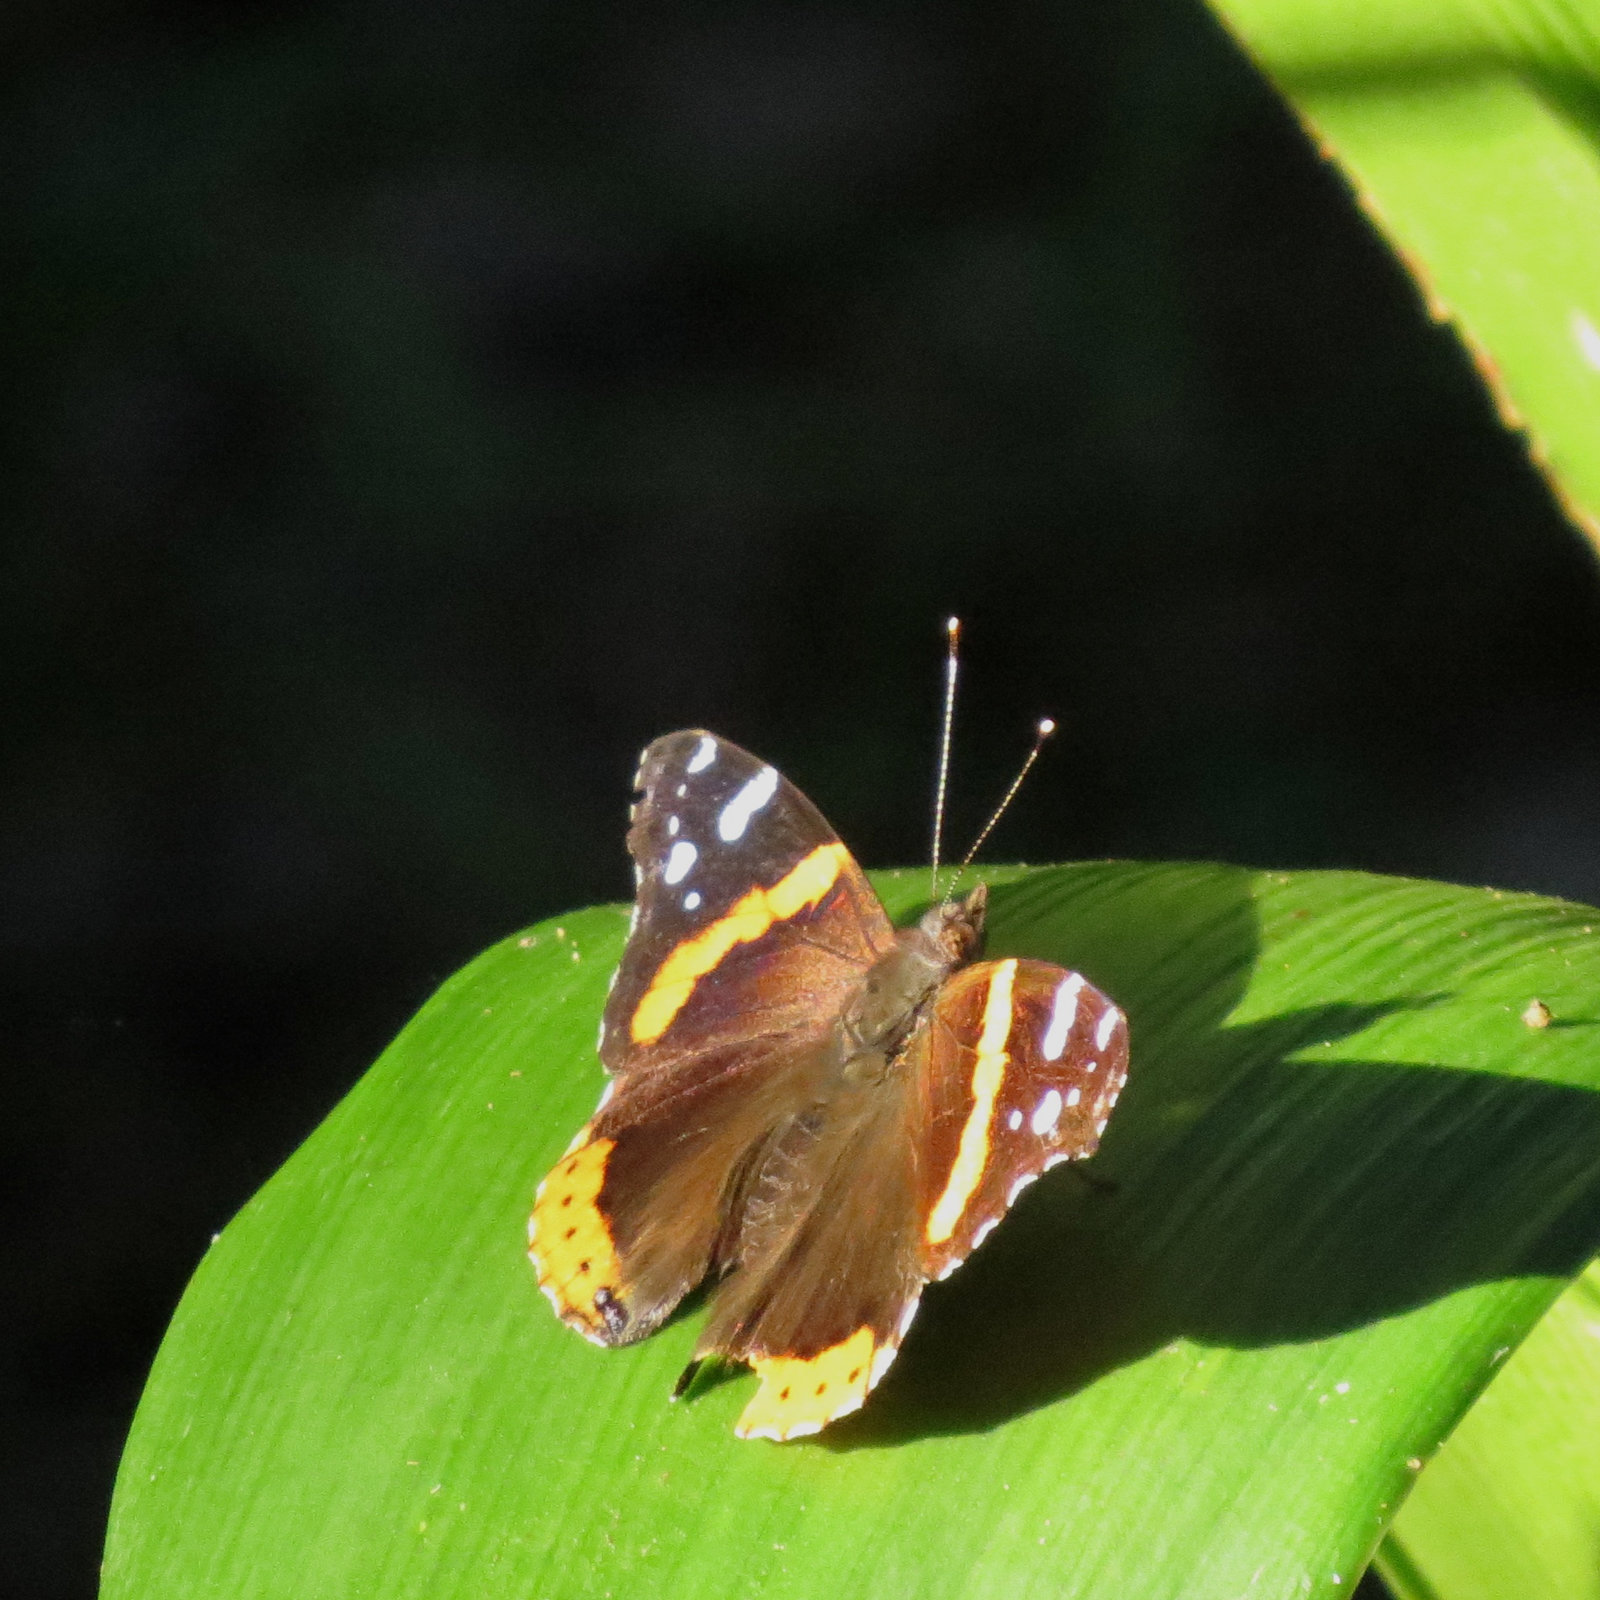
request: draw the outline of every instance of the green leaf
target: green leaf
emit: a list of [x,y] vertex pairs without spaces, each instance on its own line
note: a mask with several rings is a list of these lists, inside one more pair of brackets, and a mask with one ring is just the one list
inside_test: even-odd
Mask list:
[[1597,1600],[1600,1591],[1600,1265],[1593,1265],[1547,1313],[1424,1472],[1378,1557],[1385,1576],[1402,1600]]
[[1600,545],[1600,34],[1592,0],[1214,0],[1215,8],[1289,97],[1314,136],[1353,182],[1359,201],[1416,278],[1435,317],[1454,319],[1508,425],[1526,427],[1532,452],[1570,515]]
[[[994,873],[990,950],[1077,965],[1130,1011],[1134,1069],[1094,1170],[1114,1188],[1060,1170],[1033,1188],[963,1271],[930,1292],[900,1359],[862,1413],[796,1445],[735,1441],[730,1428],[754,1381],[744,1374],[667,1404],[702,1315],[694,1309],[638,1347],[603,1352],[561,1328],[536,1290],[522,1246],[531,1194],[600,1091],[593,1032],[627,921],[618,907],[585,911],[503,942],[453,978],[211,1249],[176,1314],[139,1410],[118,1480],[105,1569],[107,1599],[711,1595],[1103,1596],[1112,1599],[1347,1595],[1414,1474],[1524,1332],[1600,1244],[1600,1054],[1596,1047],[1600,912],[1533,897],[1342,873],[1263,875],[1219,866],[1111,864]],[[893,912],[914,910],[924,874],[876,878]],[[1540,1032],[1519,1020],[1536,993],[1557,1019]]]

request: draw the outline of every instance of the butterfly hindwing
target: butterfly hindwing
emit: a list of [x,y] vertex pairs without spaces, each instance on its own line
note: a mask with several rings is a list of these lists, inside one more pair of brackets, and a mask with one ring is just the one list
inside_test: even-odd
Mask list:
[[719,1248],[740,1173],[767,1135],[794,1115],[813,1095],[805,1064],[812,1058],[802,1041],[787,1039],[763,1050],[744,1040],[684,1059],[672,1075],[659,1074],[609,1095],[538,1189],[528,1241],[542,1288],[563,1320],[598,1344],[623,1345],[647,1336],[719,1260]]
[[914,1312],[922,1285],[916,1245],[917,1153],[909,1096],[882,1093],[882,1083],[841,1084],[835,1077],[825,1085],[825,1097],[792,1120],[765,1153],[746,1194],[737,1270],[721,1285],[695,1354],[749,1362],[762,1382],[735,1427],[740,1436],[785,1439],[807,1434],[858,1408],[890,1364]]

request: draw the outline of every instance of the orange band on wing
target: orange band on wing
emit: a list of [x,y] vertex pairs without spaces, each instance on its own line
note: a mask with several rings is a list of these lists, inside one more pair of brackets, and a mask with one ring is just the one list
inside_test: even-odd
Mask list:
[[615,1142],[606,1138],[584,1143],[588,1128],[583,1129],[575,1145],[539,1187],[529,1227],[529,1251],[541,1287],[563,1320],[597,1342],[606,1343],[607,1319],[595,1301],[602,1290],[615,1298],[620,1286],[620,1268],[609,1227],[597,1203],[604,1182],[606,1165]]
[[690,997],[699,979],[714,969],[737,945],[757,940],[774,924],[818,903],[837,880],[850,858],[843,844],[836,842],[816,848],[772,888],[757,888],[744,895],[722,917],[672,950],[656,973],[633,1014],[629,1029],[634,1044],[649,1044],[661,1037]]
[[988,988],[972,1080],[973,1105],[962,1131],[957,1154],[945,1187],[926,1224],[925,1235],[930,1244],[942,1243],[951,1237],[969,1200],[981,1181],[989,1153],[989,1125],[1008,1059],[1005,1047],[1011,1030],[1013,984],[1018,961],[1010,959],[998,963]]
[[848,1338],[810,1358],[777,1357],[755,1358],[750,1363],[762,1382],[759,1390],[743,1411],[734,1431],[740,1438],[765,1437],[780,1441],[819,1431],[827,1423],[860,1407],[873,1383],[875,1339],[871,1326],[863,1326]]

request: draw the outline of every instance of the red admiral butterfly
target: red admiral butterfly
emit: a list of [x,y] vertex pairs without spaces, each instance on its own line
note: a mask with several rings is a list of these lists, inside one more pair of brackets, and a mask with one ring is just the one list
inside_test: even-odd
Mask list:
[[643,753],[629,842],[639,886],[630,934],[600,1027],[599,1054],[612,1079],[595,1113],[539,1188],[528,1232],[538,1282],[563,1321],[601,1346],[625,1345],[650,1334],[709,1272],[718,1278],[708,1320],[678,1393],[706,1356],[749,1363],[762,1381],[735,1428],[740,1437],[796,1438],[858,1408],[895,1357],[927,1281],[947,1277],[994,1227],[1022,1189],[1051,1166],[1093,1154],[1128,1071],[1124,1015],[1080,975],[1035,959],[980,960],[987,888],[932,907],[914,927],[897,932],[854,859],[810,801],[771,766],[702,730],[659,738]]

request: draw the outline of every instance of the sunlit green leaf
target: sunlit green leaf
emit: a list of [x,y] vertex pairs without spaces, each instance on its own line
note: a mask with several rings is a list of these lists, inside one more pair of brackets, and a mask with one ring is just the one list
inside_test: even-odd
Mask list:
[[1379,1555],[1385,1575],[1402,1600],[1591,1600],[1600,1597],[1600,1266],[1591,1266],[1534,1329],[1421,1477]]
[[[1590,910],[1536,898],[1349,874],[1262,875],[1216,866],[1101,864],[995,877],[991,949],[1078,964],[1130,1011],[1135,1067],[1089,1185],[1065,1168],[1034,1187],[963,1271],[930,1293],[900,1360],[863,1412],[802,1443],[739,1442],[730,1429],[753,1381],[741,1375],[674,1406],[666,1398],[701,1320],[694,1308],[639,1347],[602,1352],[559,1326],[535,1288],[522,1243],[532,1189],[592,1106],[601,1083],[593,1032],[627,917],[600,907],[504,941],[451,980],[209,1252],[176,1315],[141,1405],[119,1477],[104,1578],[109,1599],[708,1595],[1107,1596],[1107,1600],[1347,1594],[1414,1474],[1520,1336],[1600,1243],[1600,948]],[[912,910],[926,876],[877,878],[896,912]],[[1557,1017],[1544,1031],[1519,1020],[1536,993]]]

